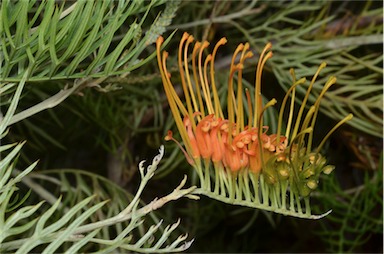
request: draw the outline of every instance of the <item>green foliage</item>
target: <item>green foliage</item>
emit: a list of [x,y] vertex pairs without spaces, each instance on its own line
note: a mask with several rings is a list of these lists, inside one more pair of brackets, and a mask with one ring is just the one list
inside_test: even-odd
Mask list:
[[[27,120],[16,126],[22,133],[20,138],[31,134],[30,146],[35,149],[45,149],[47,143],[65,150],[65,144],[56,138],[57,134],[48,132],[43,126],[51,130],[56,129],[52,124],[63,127],[75,123],[84,124],[81,120],[90,121],[110,133],[110,143],[104,145],[115,152],[125,140],[118,137],[122,132],[122,126],[130,126],[131,119],[124,118],[128,115],[137,115],[133,118],[137,126],[145,110],[134,109],[146,105],[152,105],[154,100],[159,101],[155,94],[151,93],[153,86],[139,94],[152,94],[151,101],[142,103],[136,92],[141,90],[133,86],[126,91],[116,92],[121,96],[118,100],[106,94],[107,99],[99,94],[96,100],[90,93],[89,87],[101,92],[109,92],[117,90],[129,80],[134,82],[132,78],[125,77],[154,58],[154,53],[150,48],[155,39],[165,31],[165,26],[169,25],[178,8],[178,1],[169,1],[164,6],[163,1],[101,1],[94,4],[90,1],[75,3],[47,1],[41,2],[14,2],[6,1],[2,4],[1,29],[10,33],[0,33],[3,47],[0,56],[0,76],[2,81],[18,81],[23,69],[29,66],[31,71],[27,79],[32,85],[27,86],[28,95],[22,100],[20,109],[25,109],[14,116],[10,124],[16,123],[37,113],[57,106],[73,94],[91,96],[88,109],[84,104],[84,100],[81,100],[82,107],[77,108],[78,99],[68,106],[75,115],[71,120],[68,115],[63,117],[50,109],[48,118],[42,117],[36,122]],[[15,19],[14,10],[24,10],[18,14],[29,26],[23,26]],[[12,32],[29,35],[16,40]],[[10,83],[2,89],[11,91],[15,84]],[[2,102],[6,104],[5,94],[2,93]],[[128,104],[120,105],[125,101],[133,102]],[[116,119],[105,119],[107,115]],[[53,12],[55,16],[44,14]],[[156,118],[161,108],[154,114]],[[155,17],[151,14],[155,8]],[[85,25],[79,30],[79,24]],[[116,106],[120,113],[116,114]],[[83,22],[85,17],[89,22]],[[74,136],[71,132],[67,136]],[[17,141],[17,137],[11,139]],[[43,144],[41,140],[48,142]],[[131,162],[137,164],[137,160]]]
[[[289,89],[291,83],[290,68],[297,70],[297,76],[302,77],[311,76],[317,65],[324,61],[328,64],[320,79],[314,85],[315,94],[309,98],[309,102],[314,102],[328,76],[332,74],[337,77],[337,87],[327,93],[322,105],[321,111],[328,116],[336,120],[340,120],[349,113],[353,113],[355,117],[349,123],[353,127],[372,135],[382,137],[381,129],[383,122],[381,117],[383,113],[382,109],[383,97],[382,79],[383,75],[382,64],[382,54],[369,48],[378,47],[383,43],[382,35],[383,25],[379,20],[383,9],[379,5],[371,8],[372,2],[358,3],[363,6],[357,14],[343,13],[337,8],[337,4],[327,1],[317,1],[313,3],[298,1],[292,1],[288,6],[280,4],[272,4],[264,13],[269,16],[266,22],[264,18],[254,21],[258,25],[251,27],[245,27],[236,22],[237,27],[249,41],[255,45],[262,45],[268,41],[273,43],[274,56],[271,62],[271,67],[279,83],[285,90]],[[304,95],[306,89],[298,87],[298,94]],[[243,22],[249,19],[244,17]],[[307,14],[301,15],[304,11]]]
[[[65,215],[70,207],[74,206],[90,196],[94,195],[93,199],[89,201],[88,206],[94,205],[108,199],[108,205],[101,207],[98,212],[90,216],[87,221],[93,223],[103,219],[110,218],[117,214],[129,205],[133,198],[132,194],[107,179],[96,174],[80,170],[58,169],[56,170],[50,170],[37,173],[32,173],[22,180],[24,184],[33,190],[32,196],[36,199],[42,199],[46,200],[52,205],[57,201],[57,197],[61,196],[61,207],[56,211],[54,219],[56,220]],[[109,228],[105,228],[99,231],[95,236],[100,239],[109,239],[122,233],[123,229],[129,226],[129,222],[116,223],[116,224]],[[149,228],[151,223],[159,224],[160,220],[155,214],[149,214],[151,220],[138,225],[139,233],[145,232],[145,228]],[[85,211],[79,210],[74,217],[75,219]],[[163,226],[158,229],[164,231]],[[142,201],[141,205],[146,205]],[[68,244],[67,248],[71,247]]]
[[321,207],[325,207],[332,209],[332,213],[321,223],[322,229],[316,233],[327,243],[328,252],[347,253],[351,253],[358,251],[362,251],[361,247],[375,234],[381,234],[383,226],[382,216],[383,212],[382,188],[383,183],[382,168],[372,174],[364,173],[364,180],[360,186],[345,190],[341,187],[338,179],[334,176],[324,181],[321,197]]
[[[162,1],[153,2],[141,1],[82,1],[73,3],[48,1],[38,2],[18,1],[20,2],[3,1],[1,7],[1,21],[0,31],[2,46],[1,70],[0,74],[3,81],[20,81],[23,71],[28,67],[32,68],[30,81],[68,79],[88,77],[105,77],[118,74],[127,73],[143,65],[149,59],[140,59],[138,55],[150,44],[154,42],[154,38],[165,30],[162,25],[168,25],[172,15],[178,7],[172,2],[166,12],[168,16],[166,20],[162,15],[142,37],[142,26],[151,7],[162,3]],[[128,22],[129,27],[122,28]],[[34,15],[31,20],[29,15]]]
[[[127,206],[121,207],[122,194],[117,200],[112,200],[112,205],[119,209],[107,209],[105,215],[101,209],[108,201],[99,201],[104,198],[114,194],[115,190],[110,193],[103,192],[99,184],[103,183],[106,189],[118,189],[110,181],[88,173],[93,181],[92,187],[88,188],[80,172],[70,172],[81,182],[77,182],[78,185],[83,186],[82,191],[68,183],[68,179],[61,177],[61,181],[38,174],[35,177],[44,179],[59,185],[61,194],[67,198],[57,198],[48,191],[47,185],[40,185],[35,183],[30,176],[26,176],[38,163],[33,164],[21,172],[15,171],[12,161],[21,149],[22,144],[18,144],[0,163],[0,172],[4,172],[0,186],[1,195],[0,230],[0,248],[1,252],[18,250],[15,253],[23,253],[41,251],[45,253],[53,253],[66,250],[67,252],[90,251],[95,249],[103,252],[121,250],[140,252],[166,253],[183,251],[191,245],[192,241],[181,244],[188,236],[183,234],[174,240],[169,240],[171,233],[179,226],[180,221],[161,230],[161,234],[155,235],[162,224],[162,220],[147,228],[141,236],[133,239],[133,231],[143,226],[144,216],[150,212],[159,208],[168,202],[188,195],[195,188],[183,189],[186,179],[170,194],[158,200],[153,200],[149,205],[139,206],[140,198],[145,186],[154,174],[163,155],[163,147],[160,151],[160,154],[153,159],[152,164],[145,169],[142,162],[139,166],[142,179],[139,189]],[[35,205],[24,206],[14,211],[14,205],[11,200],[15,198],[14,193],[18,191],[15,185],[22,180],[43,198],[52,204],[49,209],[39,210],[45,201],[42,201]],[[109,226],[116,227],[110,236]],[[12,146],[1,146],[2,150],[8,149]],[[14,179],[10,178],[14,172],[18,173]],[[127,225],[120,224],[127,221]],[[121,188],[118,192],[124,192]]]
[[[367,139],[368,134],[382,138],[382,3],[375,1],[358,2],[302,1],[77,1],[15,1],[5,0],[0,2],[0,154],[0,252],[96,252],[182,252],[191,244],[181,232],[189,232],[195,239],[191,252],[231,251],[236,252],[380,252],[382,232],[382,169],[360,174],[352,163],[356,156],[367,165],[377,165],[376,154],[366,150],[382,151],[382,139]],[[153,156],[153,149],[159,147],[167,130],[173,128],[173,120],[170,116],[156,65],[153,42],[164,33],[169,47],[176,50],[181,32],[186,30],[200,40],[207,39],[214,43],[224,36],[228,38],[227,49],[216,59],[217,75],[220,83],[225,84],[231,54],[239,42],[249,42],[258,53],[267,41],[272,41],[274,54],[263,76],[265,100],[281,97],[292,82],[289,69],[294,68],[298,77],[311,77],[319,64],[324,61],[328,63],[315,85],[308,103],[312,105],[329,74],[337,76],[337,84],[324,96],[319,132],[351,112],[356,116],[349,124],[353,139],[366,142],[354,148],[349,147],[350,138],[344,139],[345,129],[340,130],[322,149],[327,158],[346,158],[347,162],[337,164],[333,175],[324,178],[312,198],[318,204],[317,213],[332,210],[331,214],[319,221],[295,220],[262,211],[228,205],[205,198],[197,203],[179,201],[162,206],[159,213],[152,213],[161,201],[178,199],[197,190],[179,188],[167,196],[170,186],[177,186],[184,173],[188,175],[192,186],[199,181],[174,144],[166,143],[166,154],[149,184],[143,184],[141,176],[150,177],[145,170],[137,171],[137,165],[142,158]],[[243,82],[248,89],[253,89],[253,75],[256,56],[245,66]],[[266,112],[266,122],[274,131],[277,127],[276,112],[272,108]],[[177,64],[174,57],[169,58],[171,76],[177,79]],[[297,90],[296,106],[302,103],[305,88]],[[227,88],[221,85],[218,95],[226,96]],[[334,152],[333,148],[342,144],[349,148]],[[182,221],[168,227],[164,225],[175,222],[180,217]],[[114,183],[99,175],[107,175]]]
[[[151,8],[162,3],[161,1],[143,2],[82,1],[74,3],[47,1],[41,2],[29,1],[13,2],[4,0],[1,4],[0,29],[1,41],[0,68],[1,82],[0,91],[2,98],[6,98],[7,112],[0,122],[0,135],[3,140],[8,132],[8,127],[46,109],[54,107],[63,102],[70,95],[86,87],[94,87],[105,92],[115,89],[115,87],[102,88],[99,84],[109,76],[134,70],[153,58],[153,54],[143,59],[139,56],[164,30],[164,26],[169,25],[178,5],[177,1],[166,4],[166,11],[149,28],[142,37],[142,27]],[[189,194],[194,188],[182,190],[185,180],[170,194],[147,205],[140,201],[140,197],[148,181],[152,178],[163,155],[162,149],[145,171],[142,162],[139,167],[141,175],[140,186],[134,197],[108,180],[94,174],[80,171],[59,171],[58,178],[46,176],[42,171],[28,175],[36,166],[37,162],[20,171],[15,168],[16,160],[24,143],[0,146],[1,154],[8,153],[0,162],[1,179],[0,184],[0,219],[0,251],[5,251],[54,253],[58,251],[76,252],[97,250],[104,252],[120,250],[139,252],[179,252],[188,248],[192,242],[185,242],[187,234],[171,240],[173,233],[181,221],[164,228],[161,220],[151,214],[153,222],[144,222],[144,218],[148,213],[161,207],[168,202]],[[78,78],[70,87],[66,87],[56,94],[15,114],[25,83],[47,80],[69,80]],[[31,191],[24,192],[24,188],[15,187],[18,182],[23,182]],[[40,129],[35,129],[49,140],[54,141]],[[127,31],[121,30],[125,22],[130,24]],[[104,206],[112,196],[109,207]],[[36,182],[35,178],[47,182],[43,183]],[[73,179],[77,179],[76,186],[73,186]],[[101,76],[99,81],[91,80]],[[43,205],[44,201],[51,205]]]

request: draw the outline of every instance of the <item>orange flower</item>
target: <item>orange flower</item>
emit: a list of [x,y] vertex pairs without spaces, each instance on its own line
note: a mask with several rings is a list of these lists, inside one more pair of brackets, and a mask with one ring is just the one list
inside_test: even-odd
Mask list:
[[[178,54],[178,63],[185,104],[179,97],[172,83],[166,65],[167,51],[161,52],[163,38],[159,37],[156,43],[158,63],[165,92],[178,130],[183,142],[183,146],[171,136],[173,132],[169,131],[165,139],[175,141],[185,155],[188,162],[195,168],[200,181],[201,188],[198,192],[225,202],[253,207],[304,218],[319,218],[325,215],[312,216],[309,199],[311,192],[317,187],[321,173],[330,174],[334,167],[326,164],[326,158],[320,154],[321,149],[331,134],[341,125],[352,118],[351,113],[333,127],[323,139],[316,150],[312,150],[313,135],[321,100],[325,93],[336,81],[336,77],[330,77],[313,105],[304,113],[309,96],[317,77],[326,64],[322,63],[310,82],[305,96],[298,110],[295,110],[295,90],[297,86],[306,83],[306,78],[297,80],[292,69],[293,85],[288,89],[282,102],[277,121],[277,134],[267,134],[269,127],[263,125],[263,114],[267,108],[277,103],[274,98],[263,106],[261,92],[261,79],[263,67],[268,59],[272,57],[271,44],[267,44],[260,55],[256,70],[255,88],[253,98],[248,89],[243,89],[242,74],[245,59],[252,57],[248,43],[239,45],[233,54],[229,71],[226,100],[220,102],[215,76],[215,58],[219,47],[227,42],[225,37],[218,41],[211,54],[203,58],[203,53],[209,46],[208,42],[196,42],[193,47],[191,56],[189,56],[190,46],[194,40],[193,36],[184,33],[179,45]],[[281,135],[285,106],[291,96],[285,133]]]
[[[270,135],[266,134],[268,127],[262,125],[262,114],[267,107],[275,103],[275,100],[262,107],[261,88],[261,80],[262,70],[266,62],[272,55],[270,42],[266,45],[260,57],[256,72],[255,93],[253,106],[249,90],[243,90],[242,81],[242,70],[245,59],[252,57],[248,43],[239,45],[233,54],[228,82],[228,91],[226,103],[220,103],[216,84],[214,64],[217,51],[220,46],[226,43],[226,39],[222,38],[215,46],[213,52],[203,59],[203,51],[209,46],[208,42],[196,42],[193,48],[191,60],[188,58],[189,46],[194,40],[193,36],[184,33],[179,45],[178,64],[185,101],[184,105],[175,90],[166,67],[166,59],[169,54],[165,51],[161,52],[161,46],[164,38],[159,37],[156,43],[158,62],[165,92],[174,118],[185,148],[184,152],[189,163],[193,165],[200,164],[201,159],[208,163],[212,162],[217,166],[221,167],[233,172],[248,169],[253,172],[258,173],[262,170],[263,160],[280,153],[284,151],[287,145],[287,138],[274,134]],[[249,115],[245,115],[243,96],[245,92]],[[227,105],[227,115],[223,114],[222,104]],[[179,143],[169,135],[165,138]],[[234,77],[237,73],[237,85],[234,84]],[[239,62],[235,62],[239,55]],[[188,66],[190,60],[192,67]]]

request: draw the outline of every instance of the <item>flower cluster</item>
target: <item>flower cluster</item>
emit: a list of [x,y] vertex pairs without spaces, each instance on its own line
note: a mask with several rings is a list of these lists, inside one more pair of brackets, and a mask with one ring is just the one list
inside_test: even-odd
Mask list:
[[[226,43],[226,39],[222,38],[215,46],[212,54],[208,55],[203,61],[203,51],[209,46],[208,42],[196,42],[192,52],[192,68],[189,68],[188,52],[190,44],[194,41],[193,36],[184,33],[179,46],[179,69],[187,107],[184,106],[173,87],[165,63],[167,56],[167,52],[159,52],[163,41],[161,36],[157,41],[158,61],[163,80],[164,87],[171,109],[185,146],[186,150],[182,148],[189,163],[195,166],[201,159],[212,161],[216,166],[220,166],[230,171],[235,172],[244,169],[249,169],[256,174],[262,170],[262,161],[279,154],[285,150],[288,144],[287,137],[277,134],[267,135],[268,126],[262,126],[262,113],[264,109],[261,103],[261,79],[262,69],[267,59],[273,55],[269,50],[272,44],[267,44],[260,58],[256,74],[256,86],[253,106],[249,90],[245,91],[248,110],[248,116],[244,114],[242,78],[242,70],[245,59],[252,57],[252,53],[249,49],[249,44],[240,44],[233,55],[228,82],[227,114],[225,118],[219,99],[214,74],[214,61],[218,47]],[[235,97],[233,79],[237,72],[237,93]],[[172,136],[172,132],[170,130],[165,140],[173,140],[177,142]],[[244,124],[245,118],[248,118],[248,124]],[[234,63],[239,55],[239,62]]]
[[[249,168],[253,172],[258,174],[261,170],[261,166],[260,149],[263,149],[265,158],[280,154],[286,149],[287,143],[287,139],[282,136],[278,142],[276,134],[268,135],[266,133],[268,129],[265,125],[264,132],[260,134],[257,128],[245,128],[242,132],[236,133],[236,123],[231,123],[226,119],[216,118],[214,114],[210,114],[201,119],[196,126],[196,131],[194,132],[192,127],[191,120],[188,116],[184,117],[183,123],[188,136],[189,141],[191,145],[192,153],[191,151],[192,158],[186,153],[188,160],[193,166],[194,162],[193,159],[201,158],[212,161],[216,166],[220,166],[235,172],[241,169]],[[164,139],[177,141],[173,139],[171,130]],[[201,115],[197,111],[194,115]]]
[[[172,83],[165,63],[169,53],[161,50],[164,38],[159,37],[156,43],[158,64],[164,88],[175,122],[183,143],[182,146],[174,137],[170,130],[164,139],[175,141],[185,155],[186,159],[196,170],[200,179],[202,193],[225,202],[233,203],[235,199],[240,204],[297,216],[310,217],[309,199],[305,199],[306,213],[301,213],[301,197],[307,197],[316,187],[321,173],[329,174],[334,168],[326,164],[326,160],[319,152],[329,136],[342,124],[351,119],[353,115],[348,115],[329,132],[313,152],[312,147],[313,133],[321,99],[325,93],[336,81],[336,77],[330,77],[315,102],[305,114],[306,103],[314,83],[325,63],[321,64],[309,85],[302,104],[298,110],[294,110],[295,89],[306,82],[305,78],[297,80],[292,69],[293,84],[287,92],[282,102],[277,122],[277,133],[268,134],[269,128],[262,123],[265,110],[276,103],[275,98],[263,105],[261,91],[261,82],[262,72],[267,60],[272,57],[271,43],[267,43],[260,55],[256,70],[254,92],[243,87],[243,71],[245,60],[253,56],[248,43],[238,45],[232,57],[227,84],[227,96],[219,95],[221,86],[216,86],[215,67],[215,58],[219,47],[227,42],[226,37],[219,40],[207,56],[202,57],[209,46],[209,42],[195,42],[191,48],[194,37],[184,32],[180,41],[178,52],[178,64],[184,103]],[[291,96],[291,102],[288,108],[288,121],[284,124],[285,130],[283,134],[283,117],[287,101]],[[286,191],[290,189],[289,209],[286,200]]]

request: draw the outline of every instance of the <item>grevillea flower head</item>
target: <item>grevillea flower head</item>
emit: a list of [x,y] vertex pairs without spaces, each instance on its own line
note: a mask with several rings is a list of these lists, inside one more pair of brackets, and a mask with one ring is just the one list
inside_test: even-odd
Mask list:
[[[180,41],[178,52],[178,65],[185,104],[176,91],[166,67],[167,51],[160,51],[164,39],[160,36],[156,42],[158,63],[165,92],[178,130],[184,146],[173,138],[173,134],[170,130],[164,139],[175,141],[183,152],[187,160],[195,169],[200,179],[200,193],[225,202],[259,208],[300,217],[316,218],[310,215],[309,199],[305,199],[305,212],[302,211],[300,199],[309,195],[317,186],[320,173],[330,173],[334,167],[326,165],[326,160],[319,152],[325,141],[336,128],[353,116],[349,115],[333,128],[326,136],[315,151],[312,151],[313,130],[320,105],[320,101],[327,89],[337,81],[332,76],[325,85],[315,104],[311,106],[304,117],[304,110],[313,85],[321,69],[325,67],[324,62],[318,69],[309,86],[302,105],[294,119],[294,99],[296,86],[305,84],[305,78],[296,81],[295,75],[292,69],[293,84],[284,97],[279,114],[277,133],[269,133],[269,127],[263,124],[263,113],[277,102],[274,98],[263,106],[261,91],[261,82],[262,72],[267,60],[272,57],[272,44],[268,43],[262,51],[256,68],[254,93],[243,87],[243,71],[245,60],[253,56],[248,43],[238,45],[232,57],[227,84],[218,84],[215,75],[215,60],[219,47],[227,43],[226,37],[219,40],[213,48],[213,52],[205,56],[205,52],[209,46],[209,42],[195,42],[192,35],[184,33]],[[282,133],[284,110],[290,96],[292,96],[285,131]],[[218,89],[223,86],[227,86],[227,96],[219,96]],[[290,198],[286,201],[286,193],[290,188]]]

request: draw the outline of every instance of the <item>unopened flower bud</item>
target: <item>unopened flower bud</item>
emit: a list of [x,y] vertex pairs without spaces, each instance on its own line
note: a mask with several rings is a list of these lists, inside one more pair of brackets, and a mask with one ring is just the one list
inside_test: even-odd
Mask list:
[[328,175],[329,174],[335,169],[335,166],[329,165],[323,168],[323,170],[324,174]]
[[280,168],[279,173],[283,178],[287,178],[289,176],[289,172],[288,169],[281,169]]
[[316,189],[318,185],[316,181],[314,180],[310,180],[307,182],[307,186],[312,190]]
[[306,179],[314,175],[315,173],[313,168],[311,167],[309,168],[308,168],[305,170],[304,170],[302,174],[305,179]]

